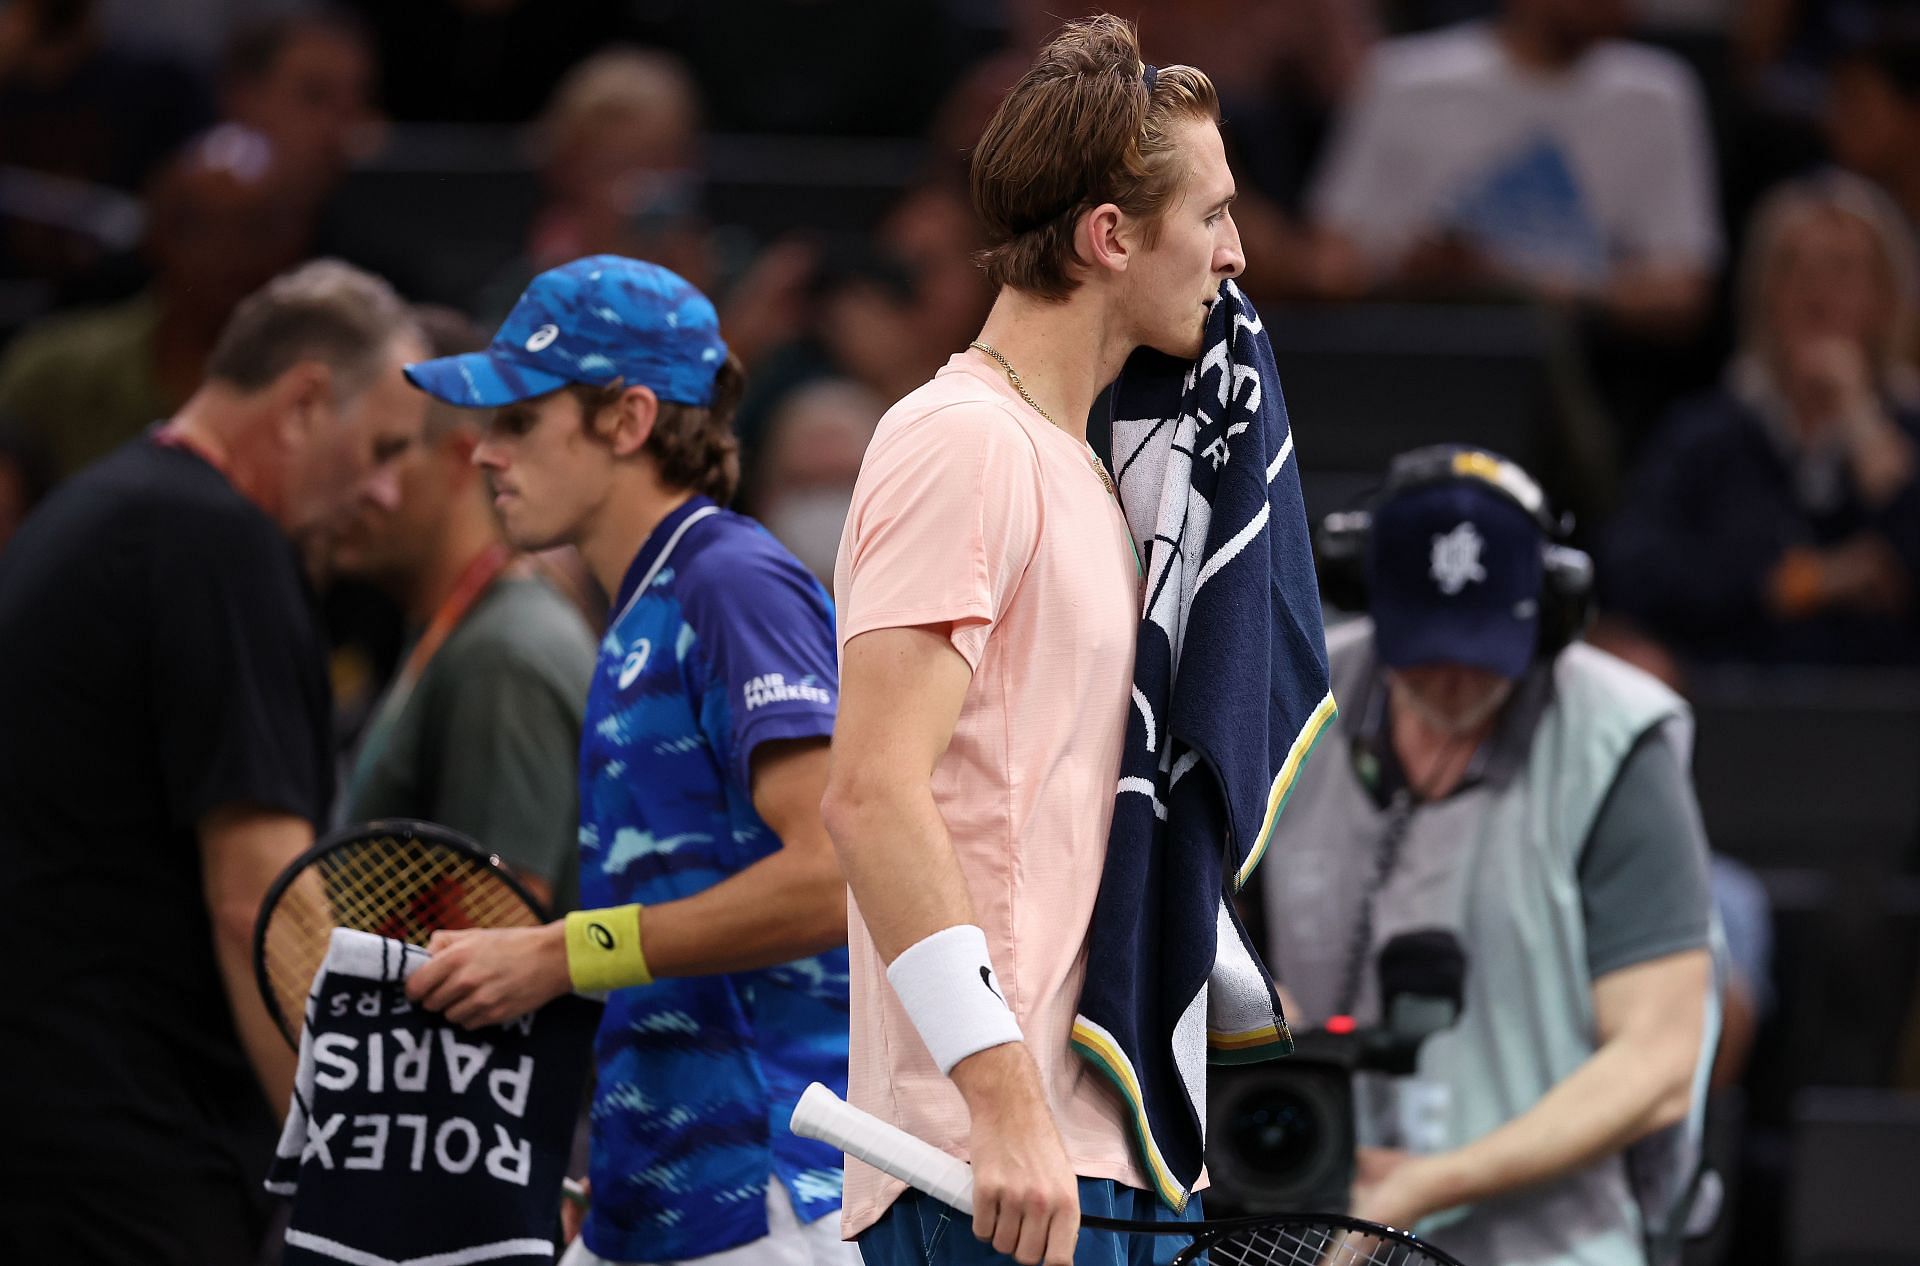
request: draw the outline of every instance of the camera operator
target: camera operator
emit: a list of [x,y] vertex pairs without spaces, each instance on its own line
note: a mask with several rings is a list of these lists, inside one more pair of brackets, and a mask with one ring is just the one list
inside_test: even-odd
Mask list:
[[[1343,710],[1330,751],[1305,765],[1261,870],[1270,964],[1290,996],[1293,1027],[1384,1025],[1375,962],[1383,946],[1412,932],[1450,933],[1465,953],[1464,986],[1452,1024],[1427,1039],[1408,1078],[1361,1074],[1355,1088],[1358,1140],[1353,1215],[1420,1230],[1466,1262],[1640,1266],[1665,1254],[1650,1245],[1667,1207],[1643,1215],[1635,1194],[1647,1178],[1626,1156],[1634,1143],[1691,1119],[1717,1014],[1709,955],[1710,915],[1706,845],[1687,771],[1691,722],[1684,703],[1648,675],[1577,642],[1593,579],[1587,556],[1557,543],[1564,530],[1525,471],[1484,451],[1439,446],[1398,457],[1371,511],[1331,516],[1320,532],[1322,578],[1334,602],[1370,613],[1328,636],[1334,688]],[[1669,1169],[1663,1204],[1692,1174],[1685,1159]]]

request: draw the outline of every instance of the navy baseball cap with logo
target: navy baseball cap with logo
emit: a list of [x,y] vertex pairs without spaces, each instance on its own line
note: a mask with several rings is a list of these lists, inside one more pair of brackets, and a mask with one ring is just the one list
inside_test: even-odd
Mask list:
[[446,403],[466,407],[497,407],[541,396],[571,384],[647,386],[662,400],[703,407],[711,403],[716,375],[728,356],[712,302],[694,286],[667,268],[619,256],[598,254],[542,272],[527,287],[486,350],[409,364],[404,372],[415,386]]
[[1367,551],[1368,608],[1375,625],[1376,648],[1382,663],[1395,668],[1465,664],[1518,680],[1529,670],[1538,641],[1545,537],[1540,525],[1509,496],[1482,478],[1464,477],[1416,486],[1393,495],[1374,509]]

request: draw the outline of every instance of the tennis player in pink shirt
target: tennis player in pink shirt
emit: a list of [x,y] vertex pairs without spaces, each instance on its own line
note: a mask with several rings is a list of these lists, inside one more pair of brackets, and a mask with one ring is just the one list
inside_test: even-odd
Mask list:
[[[1212,83],[1192,67],[1144,65],[1131,25],[1105,15],[1066,25],[1000,107],[972,156],[972,193],[991,245],[984,262],[1000,293],[979,338],[882,419],[860,475],[835,570],[843,688],[823,812],[851,886],[852,1037],[849,1097],[857,1105],[973,1163],[976,1209],[969,1229],[960,1213],[850,1160],[842,1226],[871,1266],[1074,1261],[1081,1210],[1123,1217],[1175,1217],[1151,1196],[1118,1094],[1069,1048],[1130,703],[1142,564],[1108,477],[1084,439],[1091,404],[1138,346],[1197,358],[1209,302],[1244,267]],[[1090,1233],[1081,1260],[1116,1261],[1112,1236]]]

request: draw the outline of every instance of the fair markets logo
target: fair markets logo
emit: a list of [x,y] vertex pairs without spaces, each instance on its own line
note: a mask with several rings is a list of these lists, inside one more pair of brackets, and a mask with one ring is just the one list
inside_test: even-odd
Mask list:
[[799,701],[829,706],[833,703],[832,693],[820,684],[814,675],[807,675],[797,682],[789,683],[783,674],[773,673],[754,677],[747,681],[743,690],[745,710],[749,712],[771,704],[794,701]]

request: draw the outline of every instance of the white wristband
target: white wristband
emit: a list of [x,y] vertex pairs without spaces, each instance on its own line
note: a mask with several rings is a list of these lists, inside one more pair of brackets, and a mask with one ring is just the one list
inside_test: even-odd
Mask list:
[[887,977],[943,1075],[949,1073],[959,1061],[981,1050],[1023,1039],[1018,1024],[1003,997],[991,967],[984,931],[975,925],[956,925],[930,935],[902,952],[887,969]]

